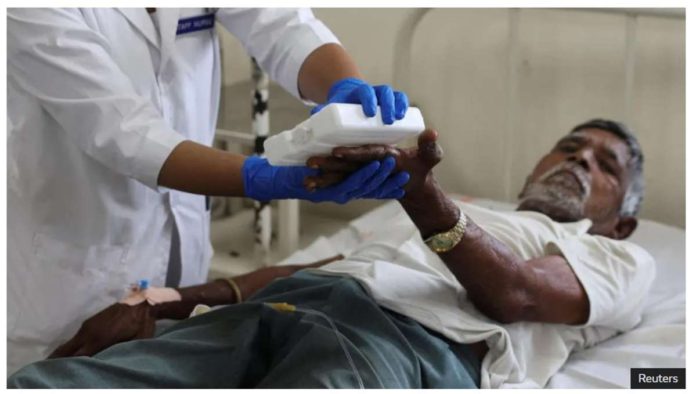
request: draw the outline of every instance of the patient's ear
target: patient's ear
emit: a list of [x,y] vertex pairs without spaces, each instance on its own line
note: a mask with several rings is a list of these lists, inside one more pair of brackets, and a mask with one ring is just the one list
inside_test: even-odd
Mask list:
[[638,225],[638,221],[635,217],[629,216],[619,218],[614,228],[614,238],[620,240],[626,239],[634,232]]

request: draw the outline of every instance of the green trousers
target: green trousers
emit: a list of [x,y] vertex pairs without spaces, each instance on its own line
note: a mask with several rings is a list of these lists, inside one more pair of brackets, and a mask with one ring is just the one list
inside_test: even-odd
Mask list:
[[[151,339],[132,341],[113,346],[92,357],[78,357],[46,360],[27,365],[8,379],[8,387],[21,388],[338,388],[477,388],[480,381],[480,362],[468,347],[452,342],[425,328],[411,319],[379,307],[355,280],[343,277],[327,276],[299,272],[291,277],[275,281],[245,303],[224,307],[178,323]],[[293,307],[279,307],[277,303],[287,303]]]

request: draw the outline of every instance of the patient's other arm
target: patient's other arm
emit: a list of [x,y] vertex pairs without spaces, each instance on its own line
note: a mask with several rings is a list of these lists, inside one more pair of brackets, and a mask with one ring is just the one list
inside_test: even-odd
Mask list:
[[[216,280],[205,284],[177,289],[181,296],[181,301],[169,302],[152,306],[145,301],[133,306],[121,303],[115,303],[85,321],[75,336],[55,350],[48,358],[80,356],[91,356],[110,346],[131,340],[149,338],[154,336],[156,319],[186,319],[197,304],[205,304],[211,306],[229,304],[240,302],[230,284],[225,280]],[[233,278],[241,293],[243,301],[275,279],[289,276],[304,268],[315,268],[343,258],[341,254],[306,265],[295,265],[267,267]]]
[[[466,288],[469,299],[487,316],[502,323],[521,321],[578,324],[586,322],[589,315],[589,302],[584,289],[565,259],[560,256],[546,256],[526,261],[517,256],[505,245],[479,227],[470,219],[462,240],[449,252],[439,255],[462,285]],[[438,134],[430,129],[420,135],[418,149],[401,149],[376,145],[352,148],[335,148],[333,154],[344,160],[351,161],[371,160],[389,154],[397,157],[397,169],[409,171],[411,179],[405,187],[406,196],[399,201],[420,232],[424,240],[434,234],[447,231],[456,225],[459,217],[459,209],[445,194],[438,185],[430,169],[442,159],[442,150],[436,142]]]
[[338,255],[306,265],[292,265],[267,267],[239,276],[232,278],[239,288],[242,298],[238,300],[234,290],[227,280],[219,279],[200,285],[177,289],[181,295],[181,301],[172,302],[155,305],[152,309],[157,319],[183,319],[188,317],[197,304],[205,304],[209,306],[213,306],[237,303],[247,299],[275,279],[289,276],[302,269],[309,268],[316,268],[334,261],[342,259],[343,255]]

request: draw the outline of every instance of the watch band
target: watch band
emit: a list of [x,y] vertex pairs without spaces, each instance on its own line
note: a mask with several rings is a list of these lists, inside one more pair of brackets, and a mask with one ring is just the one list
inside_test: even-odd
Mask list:
[[455,226],[449,230],[431,236],[424,241],[427,246],[435,253],[444,253],[449,251],[455,247],[462,239],[468,222],[466,215],[460,210],[459,218]]

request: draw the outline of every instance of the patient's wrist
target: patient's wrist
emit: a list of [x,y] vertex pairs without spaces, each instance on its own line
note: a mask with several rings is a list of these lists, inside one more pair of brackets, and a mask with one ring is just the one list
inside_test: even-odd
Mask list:
[[405,197],[399,200],[402,206],[416,226],[420,231],[422,237],[426,238],[436,233],[446,231],[455,226],[459,218],[459,209],[446,195],[439,186],[431,173],[424,183],[408,191]]

